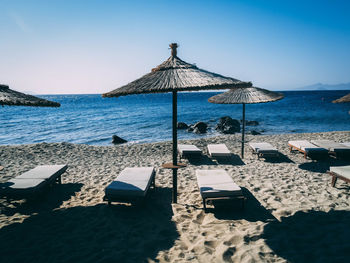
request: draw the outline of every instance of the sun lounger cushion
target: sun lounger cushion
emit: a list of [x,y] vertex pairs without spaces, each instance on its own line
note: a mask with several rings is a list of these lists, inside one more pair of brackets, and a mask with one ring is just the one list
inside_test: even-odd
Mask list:
[[43,189],[46,185],[47,184],[45,179],[19,179],[15,178],[1,184],[1,193],[6,195],[11,194],[21,195],[28,194],[32,194],[37,192]]
[[215,156],[220,157],[227,157],[231,156],[231,152],[228,149],[225,144],[210,144],[206,147],[208,148],[209,155],[213,157]]
[[125,168],[116,179],[116,180],[111,183],[105,190],[106,196],[117,196],[144,197],[146,194],[149,188],[153,178],[155,175],[155,171],[153,167],[135,167],[133,168]]
[[68,167],[67,165],[41,165],[43,166],[38,166],[33,169],[26,172],[4,183],[0,184],[0,193],[4,195],[19,195],[17,196],[28,194],[28,195],[36,193],[40,191],[48,185],[54,181],[61,175],[65,172]]
[[249,145],[255,152],[260,153],[273,153],[278,152],[277,148],[273,147],[270,143],[263,142],[259,143],[254,142],[250,143],[249,144]]
[[301,140],[299,141],[289,141],[288,144],[293,146],[294,147],[303,151],[308,155],[326,155],[328,154],[328,150],[324,148],[317,146],[305,140]]
[[336,166],[334,167],[330,167],[330,171],[335,173],[346,178],[350,180],[350,166]]
[[202,153],[200,149],[194,145],[190,145],[178,144],[178,152],[179,152],[181,156],[186,155],[187,155],[196,154],[194,155],[200,154]]
[[316,145],[320,147],[322,147],[328,149],[329,151],[338,152],[350,152],[350,147],[348,147],[345,145],[329,140],[312,140],[311,142]]
[[232,178],[228,175],[226,171],[221,169],[216,170],[196,170],[196,174],[198,186],[201,194],[203,198],[229,197],[230,196],[238,196],[242,195],[242,190],[238,185],[234,183]]
[[21,175],[16,177],[16,179],[44,179],[48,180],[52,178],[54,178],[60,175],[66,170],[68,166],[66,165],[40,165],[26,172]]

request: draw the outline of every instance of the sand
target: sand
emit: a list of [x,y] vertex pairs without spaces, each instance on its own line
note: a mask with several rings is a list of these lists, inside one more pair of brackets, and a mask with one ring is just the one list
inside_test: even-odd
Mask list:
[[[336,188],[330,187],[331,177],[325,173],[332,165],[350,165],[349,161],[330,159],[319,161],[305,159],[301,153],[290,153],[287,144],[288,140],[311,139],[329,139],[340,142],[350,141],[350,132],[320,133],[247,136],[248,141],[267,141],[274,145],[284,156],[279,161],[259,159],[246,147],[244,160],[240,158],[240,134],[180,142],[196,144],[206,154],[199,160],[183,160],[188,166],[179,171],[178,204],[171,204],[171,171],[160,168],[162,164],[171,160],[171,142],[113,146],[94,146],[65,143],[46,143],[12,146],[0,146],[0,163],[4,168],[0,173],[0,181],[4,182],[40,164],[68,164],[69,168],[63,176],[63,184],[53,186],[37,201],[28,202],[23,200],[9,202],[5,199],[0,199],[0,262],[346,262],[350,256],[350,184],[338,180]],[[104,188],[127,166],[155,166],[157,171],[156,180],[157,189],[152,192],[143,208],[116,203],[110,208],[103,200]],[[242,187],[247,200],[245,209],[241,210],[232,204],[223,208],[211,209],[205,214],[195,177],[195,169],[225,169],[237,184]],[[210,143],[225,143],[234,154],[232,159],[218,162],[208,157],[205,146]]]

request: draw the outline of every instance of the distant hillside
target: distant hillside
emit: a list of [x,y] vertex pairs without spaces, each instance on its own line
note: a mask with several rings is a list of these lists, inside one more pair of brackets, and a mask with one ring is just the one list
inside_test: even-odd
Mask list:
[[350,90],[350,83],[344,83],[332,85],[324,84],[320,83],[316,83],[316,84],[311,85],[298,88],[298,90]]

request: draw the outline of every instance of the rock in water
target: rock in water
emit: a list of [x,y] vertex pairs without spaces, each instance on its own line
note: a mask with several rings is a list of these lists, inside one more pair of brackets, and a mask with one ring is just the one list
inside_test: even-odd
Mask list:
[[261,133],[257,131],[253,130],[251,132],[252,135],[261,135]]
[[240,131],[240,123],[239,121],[228,116],[226,116],[220,118],[218,123],[215,129],[225,134],[233,134]]
[[208,125],[206,123],[202,122],[198,122],[193,126],[194,130],[192,130],[196,133],[206,133],[207,131],[207,129]]
[[177,125],[177,129],[187,129],[189,127],[186,123],[182,122],[178,122]]
[[120,144],[128,142],[124,139],[123,139],[116,135],[113,135],[112,138],[112,143],[115,144]]

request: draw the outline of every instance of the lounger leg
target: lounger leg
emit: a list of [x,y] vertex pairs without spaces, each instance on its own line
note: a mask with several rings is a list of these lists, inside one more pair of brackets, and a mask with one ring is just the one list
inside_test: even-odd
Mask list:
[[111,201],[108,201],[108,206],[111,206]]
[[206,201],[203,197],[203,204],[204,210],[206,213]]
[[333,175],[332,178],[332,182],[331,183],[332,187],[336,187],[335,186],[337,180],[337,176]]

